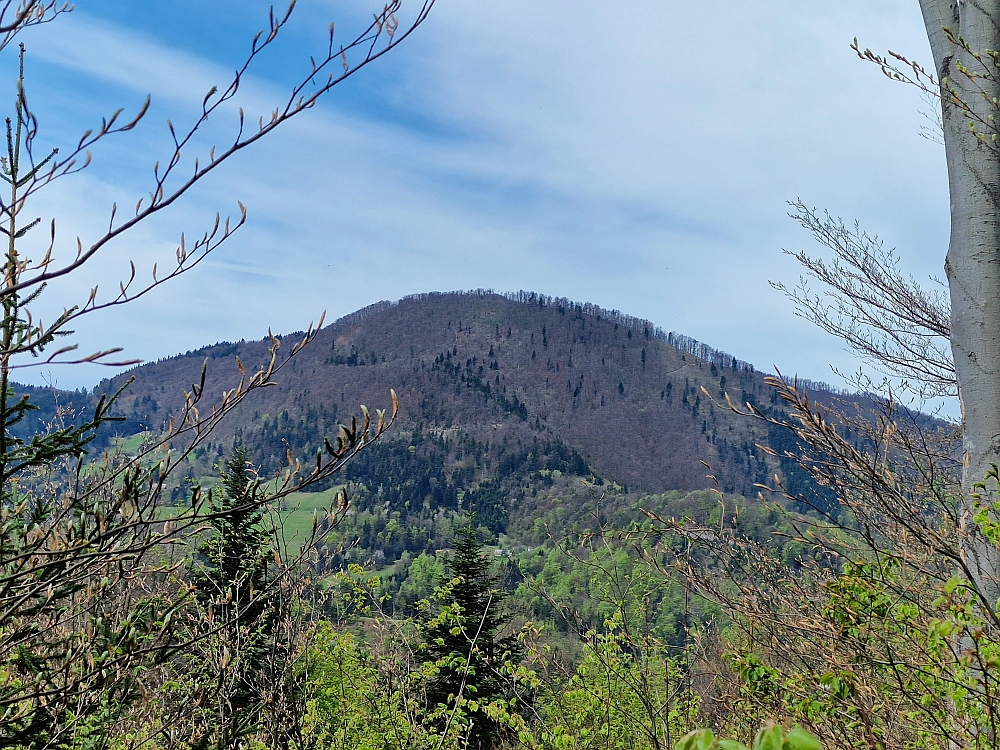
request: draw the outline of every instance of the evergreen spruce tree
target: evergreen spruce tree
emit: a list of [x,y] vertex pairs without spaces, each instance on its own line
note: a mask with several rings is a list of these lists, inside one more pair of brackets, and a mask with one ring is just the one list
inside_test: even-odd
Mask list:
[[234,748],[239,738],[257,729],[263,716],[256,688],[266,679],[267,658],[273,646],[278,614],[278,604],[271,596],[273,577],[269,564],[273,556],[272,529],[268,527],[258,477],[247,459],[246,451],[238,447],[226,463],[218,493],[213,495],[211,524],[214,533],[198,547],[194,576],[195,594],[205,614],[204,621],[219,627],[214,640],[229,654],[228,668],[233,676],[222,688],[218,682],[204,686],[210,693],[208,702],[214,705],[213,728],[203,736],[202,747]]
[[426,681],[426,695],[430,710],[430,723],[440,730],[446,729],[457,702],[469,725],[466,733],[469,748],[493,748],[500,744],[506,734],[504,725],[487,715],[484,706],[497,700],[510,701],[513,697],[513,681],[504,674],[504,664],[517,663],[523,657],[523,648],[515,634],[503,634],[512,617],[505,607],[506,594],[499,585],[500,579],[484,552],[484,544],[470,522],[458,531],[453,542],[454,553],[448,566],[449,582],[438,589],[434,599],[437,607],[425,609],[419,621],[421,640],[418,650],[428,664],[433,665],[433,676]]

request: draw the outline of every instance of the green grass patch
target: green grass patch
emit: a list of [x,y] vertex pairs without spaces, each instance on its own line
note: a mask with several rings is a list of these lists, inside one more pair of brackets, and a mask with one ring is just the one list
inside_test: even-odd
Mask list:
[[341,487],[335,487],[321,492],[297,492],[290,495],[282,502],[282,507],[279,512],[285,540],[290,549],[298,549],[312,531],[314,514],[322,518],[326,510],[336,503],[336,496]]
[[150,434],[147,430],[128,437],[121,437],[115,438],[116,447],[129,455],[137,455],[144,442],[148,439]]

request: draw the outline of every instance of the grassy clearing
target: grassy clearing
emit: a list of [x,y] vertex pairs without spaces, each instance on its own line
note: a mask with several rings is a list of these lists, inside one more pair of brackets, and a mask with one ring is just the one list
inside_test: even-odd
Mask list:
[[118,449],[127,454],[133,456],[138,454],[144,442],[149,438],[150,434],[147,430],[127,437],[118,437],[114,439],[115,444]]
[[322,517],[328,507],[336,503],[336,495],[341,488],[336,487],[320,492],[299,492],[289,495],[282,504],[282,508],[279,512],[280,520],[285,540],[290,548],[298,548],[311,532],[313,523],[314,513]]

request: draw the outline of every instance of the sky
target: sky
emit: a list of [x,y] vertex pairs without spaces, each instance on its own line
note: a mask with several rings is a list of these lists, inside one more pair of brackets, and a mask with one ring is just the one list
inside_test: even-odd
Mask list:
[[[422,292],[480,288],[535,291],[614,308],[708,343],[766,369],[841,384],[830,367],[853,373],[859,364],[842,344],[795,316],[792,304],[768,282],[795,283],[800,269],[782,250],[821,250],[789,216],[787,202],[796,199],[860,225],[899,251],[904,269],[920,279],[941,275],[949,229],[943,147],[921,135],[929,108],[914,89],[889,81],[849,49],[853,38],[876,51],[894,50],[931,64],[916,0],[732,0],[716,3],[567,0],[438,0],[428,20],[399,47],[332,90],[320,103],[217,171],[167,213],[110,246],[80,273],[54,283],[38,302],[37,314],[49,319],[64,306],[83,303],[95,283],[109,294],[134,261],[140,276],[172,259],[181,231],[190,239],[209,227],[215,212],[235,214],[239,198],[250,212],[247,224],[194,271],[128,307],[98,313],[81,320],[75,339],[83,352],[120,345],[127,356],[150,361],[211,343],[302,330],[325,311],[328,322],[376,301]],[[40,125],[38,148],[68,146],[118,106],[133,113],[150,93],[153,105],[137,129],[99,144],[89,170],[51,185],[27,209],[58,225],[57,254],[103,233],[113,201],[127,207],[149,191],[153,162],[170,158],[167,122],[190,123],[211,85],[224,85],[267,20],[268,5],[257,0],[79,1],[74,11],[26,33],[26,90]],[[288,28],[251,71],[238,100],[252,120],[276,107],[309,65],[309,54],[322,54],[330,21],[344,40],[382,6],[365,0],[300,0]],[[112,372],[96,367],[47,366],[22,371],[22,380],[88,388]],[[195,141],[190,158],[232,138],[237,123],[234,109],[214,117]],[[0,51],[0,104],[13,103],[16,49]],[[402,25],[418,6],[403,0]]]

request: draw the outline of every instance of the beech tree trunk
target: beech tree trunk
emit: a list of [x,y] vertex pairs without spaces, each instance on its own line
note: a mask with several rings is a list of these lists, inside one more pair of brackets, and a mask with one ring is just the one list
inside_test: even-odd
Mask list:
[[[993,101],[1000,97],[1000,70],[987,55],[988,50],[1000,50],[1000,0],[919,0],[937,74],[942,84],[942,116],[950,194],[951,232],[945,267],[950,292],[952,316],[951,341],[962,409],[964,462],[962,486],[966,528],[964,538],[965,560],[988,603],[995,607],[1000,595],[1000,554],[971,524],[973,484],[983,481],[992,464],[1000,464],[1000,139],[994,144],[991,114],[1000,121],[1000,109]],[[962,69],[989,77],[969,78]]]

